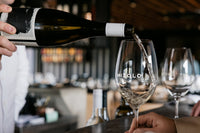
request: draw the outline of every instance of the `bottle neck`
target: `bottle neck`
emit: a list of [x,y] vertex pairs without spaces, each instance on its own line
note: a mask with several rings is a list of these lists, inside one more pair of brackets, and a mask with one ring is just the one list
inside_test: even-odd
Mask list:
[[90,21],[92,22],[90,26],[91,26],[94,32],[92,33],[96,35],[94,36],[100,36],[105,35],[107,37],[120,37],[133,38],[134,29],[132,25],[127,24],[123,23],[103,23],[94,21]]
[[109,36],[112,37],[132,37],[134,32],[134,30],[133,26],[123,23],[106,23],[105,30],[105,35],[109,37]]

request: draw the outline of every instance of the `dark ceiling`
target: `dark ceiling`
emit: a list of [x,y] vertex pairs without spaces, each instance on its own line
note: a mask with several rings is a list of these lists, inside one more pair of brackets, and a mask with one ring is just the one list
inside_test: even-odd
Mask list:
[[186,30],[184,29],[191,30],[200,30],[200,0],[112,0],[111,7],[111,21],[114,22],[123,22],[128,23],[134,25],[135,28],[139,30]]

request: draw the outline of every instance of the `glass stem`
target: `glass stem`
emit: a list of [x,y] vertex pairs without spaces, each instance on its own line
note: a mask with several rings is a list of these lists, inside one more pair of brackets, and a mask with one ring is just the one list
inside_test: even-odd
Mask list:
[[175,98],[174,96],[175,104],[175,119],[178,118],[179,118],[179,101],[180,97],[176,96]]
[[135,107],[134,116],[135,114],[135,128],[138,128],[138,120],[139,112],[139,108],[137,107]]

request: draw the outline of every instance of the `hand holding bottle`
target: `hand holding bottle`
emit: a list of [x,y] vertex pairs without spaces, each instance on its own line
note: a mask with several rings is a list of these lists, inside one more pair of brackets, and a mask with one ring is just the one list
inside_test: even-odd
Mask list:
[[[15,52],[17,48],[16,47],[16,46],[5,37],[4,36],[0,36],[0,58],[1,60],[1,55],[11,56],[13,52]],[[5,23],[1,21],[0,22],[0,31],[3,31],[10,34],[15,34],[16,32],[16,28],[9,24]],[[10,6],[6,5],[8,3],[10,4],[10,3],[14,1],[12,0],[0,0],[0,12],[11,12],[12,10],[12,8]],[[6,4],[3,4],[5,1]]]

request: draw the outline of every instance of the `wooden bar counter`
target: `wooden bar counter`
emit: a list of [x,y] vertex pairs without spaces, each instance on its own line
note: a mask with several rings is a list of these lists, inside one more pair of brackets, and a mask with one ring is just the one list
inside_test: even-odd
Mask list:
[[[126,117],[119,118],[117,119],[111,120],[107,122],[102,123],[91,126],[86,127],[74,130],[65,133],[123,133],[128,130],[131,124],[132,120],[134,116],[128,116]],[[163,106],[159,108],[143,112],[140,113],[140,115],[144,114],[145,113],[151,112],[155,112],[162,115],[172,118],[174,117],[174,103],[172,102],[168,103],[167,103]],[[191,111],[192,107],[192,106],[185,104],[180,103],[179,110],[179,116],[181,117],[185,117],[190,116]]]

